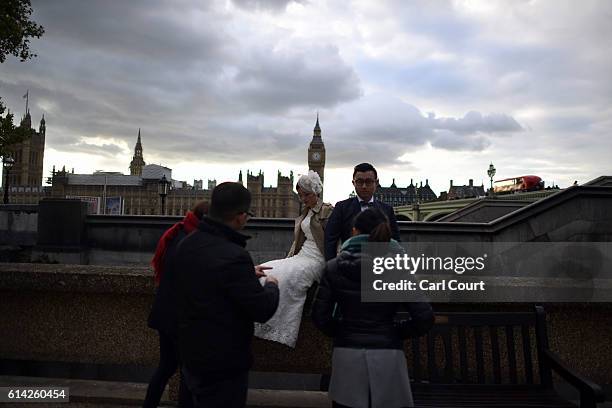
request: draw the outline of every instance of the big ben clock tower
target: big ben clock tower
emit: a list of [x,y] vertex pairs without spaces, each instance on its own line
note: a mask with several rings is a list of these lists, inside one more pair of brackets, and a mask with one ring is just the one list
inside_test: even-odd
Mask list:
[[324,182],[325,153],[325,147],[321,137],[321,130],[319,124],[319,119],[317,113],[317,120],[314,129],[313,137],[308,149],[308,164],[309,170],[312,170],[318,173],[320,177],[322,182]]

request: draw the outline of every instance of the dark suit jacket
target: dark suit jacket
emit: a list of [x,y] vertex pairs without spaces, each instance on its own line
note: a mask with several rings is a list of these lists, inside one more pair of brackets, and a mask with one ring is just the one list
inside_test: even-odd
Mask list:
[[197,230],[182,240],[177,251],[177,291],[179,324],[178,339],[181,362],[191,373],[211,381],[235,377],[239,373],[249,369],[252,361],[251,346],[255,322],[265,322],[275,314],[279,300],[279,290],[276,284],[269,282],[262,287],[255,275],[254,268],[249,252],[244,249],[247,237],[212,219],[204,217]]
[[[337,254],[337,248],[339,240],[343,242],[349,239],[355,216],[361,212],[361,206],[357,197],[353,197],[336,203],[333,211],[330,216],[325,229],[325,258],[328,260],[335,258]],[[399,230],[393,208],[387,204],[379,201],[374,200],[374,207],[382,211],[389,218],[393,239],[400,241]]]

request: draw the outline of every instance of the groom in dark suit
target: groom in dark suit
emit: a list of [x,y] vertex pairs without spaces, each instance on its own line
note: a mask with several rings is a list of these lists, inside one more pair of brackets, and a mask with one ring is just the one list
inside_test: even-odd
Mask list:
[[338,242],[350,239],[353,221],[356,215],[369,207],[373,207],[377,208],[385,213],[390,223],[393,239],[400,241],[399,230],[393,208],[383,202],[374,200],[373,195],[378,185],[377,171],[370,163],[362,163],[355,166],[352,180],[357,196],[336,203],[325,228],[325,257],[327,261],[336,257],[337,253]]

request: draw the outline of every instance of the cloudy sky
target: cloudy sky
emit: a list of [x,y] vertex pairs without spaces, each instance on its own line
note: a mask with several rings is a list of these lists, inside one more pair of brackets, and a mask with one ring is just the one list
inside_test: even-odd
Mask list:
[[0,97],[18,117],[25,111],[23,95],[29,89],[30,111],[36,124],[44,112],[47,122],[45,174],[54,166],[74,167],[76,173],[90,173],[98,169],[127,172],[139,128],[141,128],[145,161],[173,168],[173,178],[190,182],[196,179],[236,180],[239,170],[265,171],[267,185],[276,185],[276,172],[303,174],[307,169],[307,149],[318,110],[327,153],[325,201],[336,202],[351,193],[351,174],[354,164],[368,160],[378,168],[381,184],[389,185],[394,177],[399,186],[427,179],[436,193],[448,189],[449,179],[459,184],[487,182],[486,169],[493,161],[499,178],[535,174],[562,187],[612,173],[612,1],[454,1],[184,0],[32,0],[34,20],[46,27],[45,35],[30,45],[39,57],[23,64],[11,56],[0,67]]

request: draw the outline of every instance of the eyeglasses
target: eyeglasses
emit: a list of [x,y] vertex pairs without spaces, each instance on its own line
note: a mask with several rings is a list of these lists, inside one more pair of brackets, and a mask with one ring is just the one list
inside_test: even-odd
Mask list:
[[354,179],[353,182],[355,185],[364,186],[364,185],[369,187],[373,185],[378,181],[374,179]]

